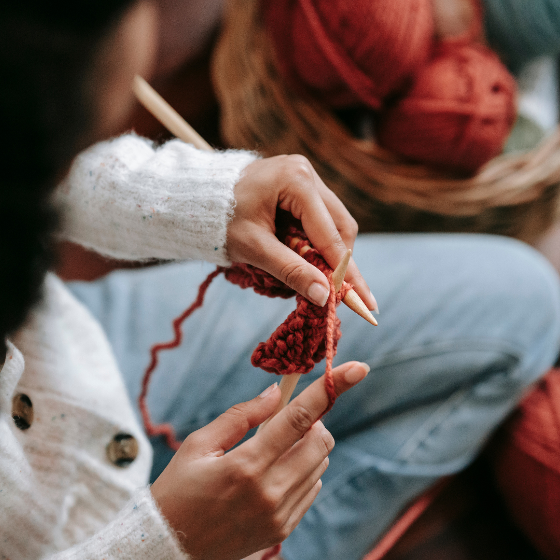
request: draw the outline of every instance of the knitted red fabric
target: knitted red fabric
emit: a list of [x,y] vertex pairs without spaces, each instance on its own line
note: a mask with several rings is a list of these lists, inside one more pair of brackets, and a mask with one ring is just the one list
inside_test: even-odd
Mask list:
[[502,438],[498,446],[494,461],[498,484],[511,514],[519,527],[524,531],[544,557],[551,560],[560,558],[560,548],[560,369],[556,368],[550,371],[534,390],[522,403],[512,419],[501,431]]
[[431,52],[434,30],[431,0],[273,0],[263,0],[261,4],[266,25],[273,42],[280,71],[285,79],[294,87],[307,90],[331,106],[343,106],[362,104],[378,109],[383,99],[390,93],[402,88],[415,70],[426,62]]
[[[330,400],[324,415],[334,404],[336,397],[332,375],[332,361],[336,352],[336,343],[341,335],[339,327],[340,322],[336,316],[336,307],[352,286],[344,281],[339,293],[335,294],[331,277],[333,272],[317,251],[310,246],[307,237],[301,232],[291,227],[286,238],[286,243],[291,246],[307,260],[319,268],[328,277],[331,288],[328,304],[321,308],[298,296],[296,309],[272,335],[266,343],[260,343],[254,352],[251,361],[254,366],[276,374],[307,373],[326,356],[325,387]],[[215,277],[223,273],[227,280],[244,288],[253,288],[257,293],[271,297],[287,298],[293,296],[295,292],[267,273],[250,265],[234,262],[230,268],[219,267],[207,277],[200,287],[196,298],[189,308],[173,321],[174,337],[171,341],[154,345],[150,350],[151,360],[143,378],[141,394],[138,401],[146,432],[150,436],[163,436],[168,446],[175,450],[179,448],[182,442],[176,439],[174,431],[170,424],[154,424],[151,419],[146,400],[151,377],[158,364],[160,352],[178,347],[182,340],[182,324],[195,310],[202,306],[207,289]]]
[[389,149],[418,161],[473,171],[500,153],[516,118],[515,81],[493,52],[480,45],[453,45],[443,45],[432,61],[417,74],[414,85],[405,98],[383,114],[378,132],[379,143]]
[[[316,363],[320,362],[326,355],[326,334],[328,319],[328,306],[319,307],[311,303],[300,295],[296,295],[297,307],[275,331],[266,343],[261,342],[253,353],[251,361],[253,366],[258,367],[268,372],[277,374],[306,373],[310,372]],[[310,248],[303,254],[303,258],[318,268],[328,276],[332,272],[317,250]],[[309,241],[300,234],[295,235],[301,240],[295,244],[295,251],[300,253],[304,247],[309,247]],[[340,336],[340,320],[334,316],[334,349],[336,353],[336,344]],[[350,288],[350,284],[344,283],[341,289],[336,296],[336,306],[340,303]],[[293,234],[287,238],[286,243],[292,247]]]

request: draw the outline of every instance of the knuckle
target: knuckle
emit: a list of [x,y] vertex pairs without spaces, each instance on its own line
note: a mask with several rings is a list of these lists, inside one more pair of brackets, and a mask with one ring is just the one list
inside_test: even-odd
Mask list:
[[324,446],[326,453],[329,454],[333,449],[335,445],[335,441],[334,438],[330,432],[325,428],[322,432],[321,437],[322,442]]
[[278,513],[278,509],[282,496],[276,491],[272,489],[263,489],[260,496],[261,506],[263,510],[272,516],[273,525],[277,524]]
[[315,419],[310,411],[306,407],[297,404],[293,404],[287,408],[288,421],[293,428],[298,432],[302,433],[306,432],[313,423]]
[[283,267],[280,274],[283,279],[285,283],[291,287],[297,287],[303,285],[306,275],[306,269],[307,267],[305,263],[297,262],[290,262]]
[[290,535],[292,531],[289,526],[289,525],[285,523],[278,529],[277,536],[278,540],[281,542],[287,539],[289,535]]
[[237,483],[247,487],[257,487],[260,475],[260,471],[255,461],[250,457],[242,457],[235,460],[230,471],[233,479],[234,478]]
[[201,430],[198,430],[188,435],[184,442],[182,447],[186,449],[186,448],[194,450],[198,448],[203,447],[206,441],[206,438]]
[[248,430],[250,429],[250,425],[245,408],[242,404],[238,404],[233,406],[223,413],[224,416],[229,424],[236,425],[239,429]]
[[345,225],[345,231],[350,237],[354,238],[358,235],[359,229],[358,223],[357,222],[353,217],[349,217],[346,224]]
[[307,183],[313,180],[313,167],[306,157],[295,153],[294,155],[290,155],[286,161],[286,166],[285,171],[289,178],[296,183],[304,182]]
[[335,441],[333,436],[326,428],[321,421],[317,421],[313,426],[313,435],[315,443],[319,447],[321,452],[323,456],[327,456],[333,449],[335,445]]

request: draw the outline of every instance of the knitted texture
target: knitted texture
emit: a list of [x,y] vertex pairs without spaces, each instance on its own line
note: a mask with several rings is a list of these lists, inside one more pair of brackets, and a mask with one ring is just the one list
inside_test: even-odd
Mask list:
[[96,144],[76,158],[67,177],[57,191],[57,200],[64,210],[64,222],[63,237],[111,257],[125,260],[194,258],[225,265],[229,264],[225,249],[227,226],[233,214],[234,202],[234,187],[246,166],[257,158],[256,154],[244,151],[203,152],[179,140],[171,140],[158,149],[150,141],[130,133],[110,141]]
[[136,493],[133,499],[125,506],[117,517],[99,533],[78,546],[49,557],[49,560],[189,560],[190,556],[181,550],[172,530],[167,524],[157,507],[148,488],[144,488]]
[[515,102],[516,85],[513,78],[493,52],[481,45],[447,45],[443,44],[430,62],[416,74],[414,84],[405,97],[383,113],[378,131],[379,142],[385,147],[418,161],[452,167],[470,172],[474,172],[485,163],[501,153],[506,139],[516,119]]
[[510,420],[502,429],[493,456],[497,482],[512,517],[546,559],[555,560],[560,549],[560,368],[551,369],[521,404]]
[[[340,337],[340,321],[336,316],[336,307],[352,287],[345,281],[337,294],[332,281],[332,270],[302,232],[291,227],[284,241],[309,262],[317,267],[328,277],[331,288],[327,305],[322,307],[312,304],[301,296],[297,296],[297,307],[277,329],[265,343],[260,343],[253,353],[251,360],[253,365],[269,372],[278,374],[307,373],[313,369],[314,365],[326,357],[325,382],[329,403],[323,415],[331,409],[336,398],[332,373],[332,362],[336,352],[336,344]],[[178,347],[182,341],[182,324],[197,309],[203,305],[206,292],[214,278],[223,273],[227,280],[244,288],[253,288],[257,293],[271,297],[289,298],[296,293],[269,274],[250,265],[234,262],[230,268],[219,267],[206,278],[199,288],[197,296],[192,305],[173,321],[174,337],[171,341],[154,345],[150,351],[151,359],[143,377],[142,388],[138,401],[146,432],[150,436],[163,436],[168,446],[174,450],[178,450],[182,442],[176,438],[174,429],[170,423],[153,424],[147,405],[147,396],[151,377],[158,365],[160,352]]]
[[[55,276],[46,277],[43,303],[33,311],[26,325],[8,345],[8,353],[0,374],[0,540],[0,554],[11,560],[68,559],[101,560],[117,559],[184,560],[188,557],[178,551],[178,544],[152,500],[146,487],[152,462],[152,449],[137,421],[108,341],[100,325]],[[131,434],[138,443],[138,456],[126,467],[114,465],[107,457],[107,446],[118,433]],[[19,430],[11,417],[13,397],[20,393],[25,394],[33,405],[34,419],[26,431]],[[137,488],[144,488],[138,496]]]
[[[326,356],[326,350],[327,330],[329,317],[328,306],[320,307],[311,303],[301,295],[296,296],[297,307],[271,336],[267,342],[261,342],[254,351],[251,360],[252,365],[268,372],[277,374],[308,373]],[[297,253],[302,253],[303,258],[315,266],[329,277],[332,271],[316,249],[310,247],[308,239],[301,233],[292,230],[286,240],[286,244],[292,246]],[[341,335],[339,327],[341,321],[335,316],[333,321],[334,335],[333,342],[335,353],[337,342]],[[340,291],[335,295],[336,305],[340,303],[350,288],[350,284],[344,283]],[[227,278],[236,283],[233,279]]]

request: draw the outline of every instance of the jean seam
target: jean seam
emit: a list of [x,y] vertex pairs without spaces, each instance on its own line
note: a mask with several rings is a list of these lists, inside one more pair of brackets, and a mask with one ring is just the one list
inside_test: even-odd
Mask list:
[[385,353],[379,360],[373,359],[368,361],[368,365],[374,370],[379,367],[384,367],[388,365],[396,365],[400,362],[407,361],[413,359],[424,358],[430,355],[446,353],[446,354],[470,351],[481,352],[494,352],[503,356],[520,362],[522,357],[526,352],[522,345],[503,340],[495,339],[491,341],[487,339],[467,338],[442,341],[440,340],[427,342],[405,349],[397,349],[392,352]]
[[410,457],[427,438],[437,430],[454,411],[466,400],[468,396],[473,390],[473,386],[469,386],[456,391],[445,400],[441,405],[411,436],[394,455],[393,460],[400,462],[410,462]]

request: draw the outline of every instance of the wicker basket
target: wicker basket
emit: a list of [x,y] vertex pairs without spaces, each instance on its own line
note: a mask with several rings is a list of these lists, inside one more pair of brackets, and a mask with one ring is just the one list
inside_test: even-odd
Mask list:
[[515,237],[532,242],[560,216],[560,129],[530,152],[497,157],[487,164],[472,178],[453,176],[423,165],[412,164],[378,146],[375,142],[356,139],[332,113],[318,102],[291,91],[277,72],[272,47],[261,20],[258,0],[230,0],[225,25],[214,55],[213,76],[222,112],[222,132],[227,143],[234,147],[258,150],[268,156],[289,153],[301,153],[309,159],[327,185],[339,196],[358,222],[361,232],[431,231],[496,233]]

